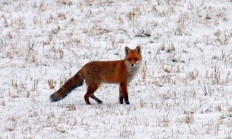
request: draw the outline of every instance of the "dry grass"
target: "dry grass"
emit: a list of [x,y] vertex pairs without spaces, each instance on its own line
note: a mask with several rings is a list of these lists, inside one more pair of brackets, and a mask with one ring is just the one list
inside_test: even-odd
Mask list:
[[[229,12],[230,8],[228,3],[220,3],[216,1],[180,1],[174,0],[155,1],[149,0],[132,2],[128,1],[114,1],[108,0],[98,1],[88,0],[72,1],[68,0],[46,1],[9,1],[5,0],[0,3],[0,25],[2,29],[0,36],[0,55],[1,59],[0,63],[1,79],[0,96],[2,131],[0,138],[46,138],[49,132],[51,139],[60,136],[70,138],[100,138],[137,138],[143,136],[149,138],[161,137],[170,138],[203,138],[208,137],[229,138],[232,134],[231,128],[232,124],[231,89],[231,62],[232,58],[231,39],[232,34],[230,26],[231,21]],[[112,85],[103,85],[95,94],[104,101],[103,105],[96,104],[89,106],[84,104],[83,96],[86,90],[85,86],[78,88],[64,100],[57,103],[51,104],[48,99],[50,94],[56,90],[70,77],[87,62],[94,60],[111,60],[124,58],[124,46],[135,46],[140,44],[143,49],[143,66],[135,81],[129,87],[129,95],[131,102],[131,106],[118,105],[118,86]]]

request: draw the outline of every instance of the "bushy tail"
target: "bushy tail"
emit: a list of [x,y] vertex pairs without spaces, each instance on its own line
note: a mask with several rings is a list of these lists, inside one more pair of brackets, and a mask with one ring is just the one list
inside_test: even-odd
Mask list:
[[60,100],[67,96],[73,89],[77,87],[82,85],[83,83],[83,79],[84,79],[81,69],[79,72],[67,81],[64,84],[59,90],[50,96],[50,100],[51,102],[55,102]]

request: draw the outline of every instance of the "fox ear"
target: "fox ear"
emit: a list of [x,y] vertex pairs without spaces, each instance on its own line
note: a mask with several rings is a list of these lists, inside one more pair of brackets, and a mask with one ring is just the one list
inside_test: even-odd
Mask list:
[[137,46],[135,50],[137,51],[137,53],[141,54],[141,47],[139,46]]
[[125,49],[126,54],[127,54],[132,50],[130,48],[126,46]]

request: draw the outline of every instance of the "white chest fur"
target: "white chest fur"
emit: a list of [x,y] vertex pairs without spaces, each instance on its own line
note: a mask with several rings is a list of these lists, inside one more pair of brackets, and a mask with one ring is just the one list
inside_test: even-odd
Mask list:
[[141,66],[141,62],[138,63],[133,66],[129,65],[127,65],[129,70],[130,75],[128,81],[129,84],[131,81],[135,76],[139,70]]

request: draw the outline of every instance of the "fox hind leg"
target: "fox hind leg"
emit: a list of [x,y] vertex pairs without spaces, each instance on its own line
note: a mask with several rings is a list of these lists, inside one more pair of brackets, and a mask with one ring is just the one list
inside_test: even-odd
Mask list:
[[87,104],[91,104],[89,100],[89,97],[93,98],[93,99],[99,103],[102,103],[102,101],[98,99],[98,98],[93,95],[93,93],[97,90],[98,86],[96,85],[89,85],[87,89],[87,92],[84,97],[85,101]]
[[97,102],[97,103],[102,104],[102,101],[99,99],[94,95],[92,95],[91,98]]

